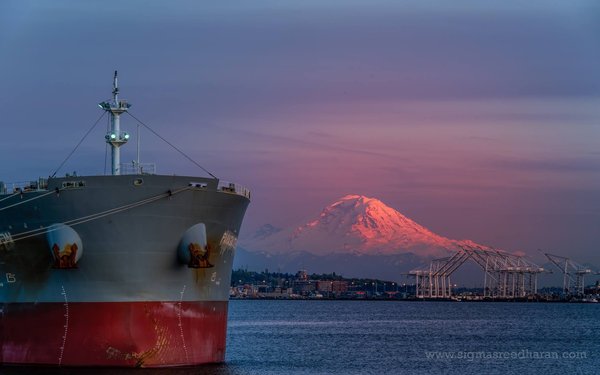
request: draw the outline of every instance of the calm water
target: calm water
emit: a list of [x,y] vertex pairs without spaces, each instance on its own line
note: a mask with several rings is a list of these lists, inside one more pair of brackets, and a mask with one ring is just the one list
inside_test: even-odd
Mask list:
[[[61,370],[65,374],[75,373],[96,374],[114,373],[125,374],[228,374],[462,374],[600,374],[600,304],[480,303],[352,301],[231,301],[230,308],[227,361],[225,365],[211,366],[191,369],[126,371],[122,370]],[[0,369],[9,373],[25,373],[20,370]]]

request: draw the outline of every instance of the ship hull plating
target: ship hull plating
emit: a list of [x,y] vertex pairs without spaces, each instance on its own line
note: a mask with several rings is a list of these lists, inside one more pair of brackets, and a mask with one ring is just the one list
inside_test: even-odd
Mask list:
[[100,176],[50,180],[47,192],[29,192],[0,201],[0,295],[2,306],[0,325],[1,363],[67,366],[94,366],[159,367],[216,363],[224,361],[228,294],[236,240],[249,199],[230,190],[219,189],[217,180],[192,177],[156,176]]
[[224,362],[227,315],[227,302],[194,302],[162,301],[158,302],[108,302],[12,304],[5,309],[3,323],[3,362],[9,364],[32,364],[58,366],[99,366],[144,367],[183,366]]

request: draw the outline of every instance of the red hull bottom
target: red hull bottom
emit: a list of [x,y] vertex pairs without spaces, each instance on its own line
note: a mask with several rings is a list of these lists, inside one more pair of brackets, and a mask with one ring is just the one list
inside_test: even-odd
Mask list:
[[182,366],[223,362],[225,353],[227,318],[227,302],[123,302],[35,303],[4,304],[0,326],[1,364],[11,364],[69,366],[101,366],[146,367]]

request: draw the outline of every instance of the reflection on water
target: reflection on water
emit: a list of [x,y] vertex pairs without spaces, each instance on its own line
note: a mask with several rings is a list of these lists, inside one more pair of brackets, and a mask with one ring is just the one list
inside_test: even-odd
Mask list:
[[241,373],[234,370],[232,367],[224,364],[218,365],[208,365],[193,367],[189,367],[162,369],[132,369],[110,368],[48,368],[42,367],[8,366],[0,367],[0,375],[43,375],[47,374],[70,375],[163,375],[238,375]]

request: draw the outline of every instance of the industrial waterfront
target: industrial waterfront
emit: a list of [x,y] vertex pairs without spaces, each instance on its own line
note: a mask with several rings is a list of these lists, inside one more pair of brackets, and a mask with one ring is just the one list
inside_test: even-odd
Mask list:
[[[327,274],[311,274],[306,270],[300,270],[295,274],[276,272],[253,272],[239,269],[233,271],[230,293],[231,299],[329,299],[396,300],[482,301],[566,302],[597,303],[600,299],[600,273],[567,257],[548,253],[543,253],[547,260],[546,268],[525,257],[489,248],[463,246],[460,250],[445,258],[433,259],[427,268],[413,270],[405,274],[403,282],[360,278],[345,278],[335,273]],[[481,277],[479,286],[467,287],[452,282],[451,279],[463,265],[469,261],[480,271]],[[561,276],[562,285],[551,285],[544,278],[553,275]],[[545,281],[547,285],[541,286],[541,281]]]

